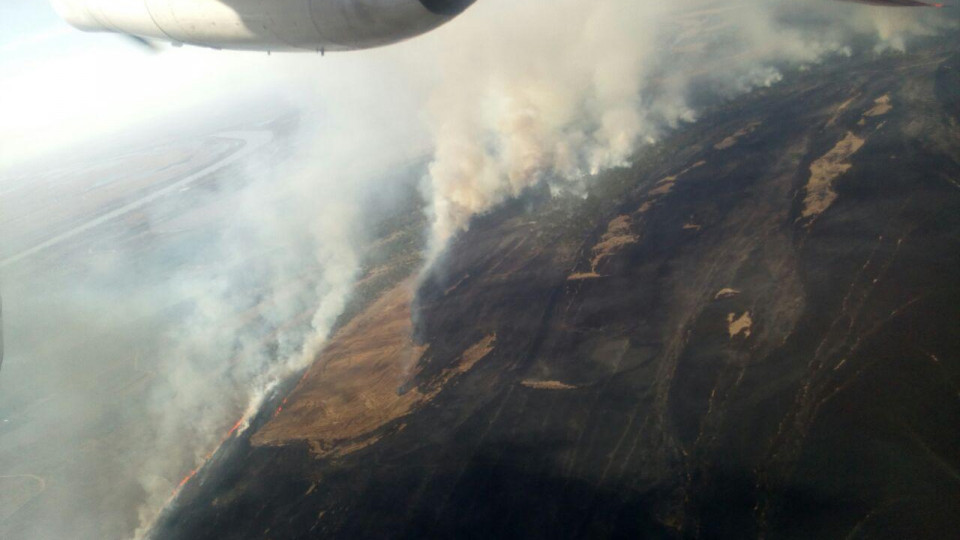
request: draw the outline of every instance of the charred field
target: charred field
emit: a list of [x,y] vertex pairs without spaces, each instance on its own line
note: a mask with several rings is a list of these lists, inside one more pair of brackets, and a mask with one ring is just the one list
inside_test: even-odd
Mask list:
[[476,220],[450,244],[440,263],[417,282],[419,220],[401,220],[379,232],[394,248],[382,250],[327,352],[299,379],[282,388],[244,435],[230,440],[183,491],[154,528],[156,538],[479,537],[850,538],[948,537],[960,528],[960,291],[960,57],[948,41],[907,55],[856,57],[790,74],[781,83],[717,106],[636,155],[631,165],[600,174],[585,197],[554,197],[538,189]]

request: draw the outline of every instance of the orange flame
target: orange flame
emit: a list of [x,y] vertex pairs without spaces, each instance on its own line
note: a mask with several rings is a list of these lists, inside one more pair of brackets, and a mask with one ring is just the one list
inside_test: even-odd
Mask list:
[[197,474],[197,469],[192,469],[190,473],[181,480],[174,492],[175,493],[178,491]]
[[240,428],[243,423],[244,419],[241,417],[233,426],[228,432],[225,438],[225,439],[230,437],[231,436]]
[[198,471],[206,464],[227,440],[235,434],[244,425],[244,419],[242,416],[230,429],[219,442],[215,448],[205,456],[198,467],[190,471],[178,484],[173,491],[168,503],[172,501],[186,484],[197,475]]

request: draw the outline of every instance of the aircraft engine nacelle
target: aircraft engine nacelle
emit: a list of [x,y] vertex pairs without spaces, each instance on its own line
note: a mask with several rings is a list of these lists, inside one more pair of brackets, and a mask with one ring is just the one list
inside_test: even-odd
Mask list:
[[397,42],[429,31],[450,20],[471,5],[476,0],[52,0],[54,7],[67,22],[81,30],[115,32],[153,39],[224,49],[337,51],[375,47]]

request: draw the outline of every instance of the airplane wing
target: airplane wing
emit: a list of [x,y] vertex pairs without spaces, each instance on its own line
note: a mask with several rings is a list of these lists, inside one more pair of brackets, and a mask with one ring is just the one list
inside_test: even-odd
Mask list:
[[370,48],[398,42],[432,30],[457,16],[476,0],[272,0],[268,2],[253,0],[51,0],[56,11],[70,24],[82,30],[113,32],[134,36],[144,40],[157,40],[215,48],[270,51],[292,50],[321,52]]

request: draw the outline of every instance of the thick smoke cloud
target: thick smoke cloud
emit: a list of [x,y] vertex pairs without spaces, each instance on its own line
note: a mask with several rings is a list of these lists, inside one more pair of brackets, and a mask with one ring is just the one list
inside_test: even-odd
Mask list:
[[176,276],[172,281],[180,296],[193,299],[189,316],[166,336],[169,345],[157,368],[162,379],[151,395],[151,422],[157,428],[150,442],[157,450],[135,471],[148,497],[138,508],[140,526],[136,537],[142,536],[171,495],[184,471],[199,467],[224,437],[226,427],[236,421],[242,433],[265,398],[279,382],[308,365],[317,356],[338,315],[343,311],[359,268],[362,233],[363,179],[336,172],[323,172],[322,162],[294,151],[295,157],[278,167],[255,163],[243,174],[255,180],[237,195],[235,218],[214,247],[222,264],[214,269],[214,275]]
[[[184,475],[201,464],[239,419],[242,427],[277,383],[314,361],[351,295],[375,213],[368,204],[373,193],[387,189],[384,172],[417,156],[430,156],[421,187],[429,207],[428,260],[441,265],[444,246],[476,216],[542,182],[558,194],[583,194],[593,174],[626,163],[638,147],[696,118],[703,104],[779,82],[785,70],[852,53],[897,54],[909,48],[910,40],[943,29],[942,13],[835,4],[826,0],[747,2],[612,0],[479,0],[466,14],[434,33],[388,49],[329,56],[242,55],[191,50],[171,51],[152,60],[123,54],[95,71],[100,83],[89,83],[74,66],[80,102],[61,95],[52,109],[66,113],[66,124],[38,108],[23,107],[30,85],[5,91],[19,102],[18,110],[0,98],[0,113],[10,112],[28,141],[74,142],[92,132],[105,139],[130,128],[131,117],[143,133],[193,130],[190,118],[202,110],[220,124],[261,132],[280,104],[301,111],[298,134],[271,142],[238,166],[218,174],[241,185],[210,206],[228,209],[213,237],[191,245],[190,263],[171,270],[153,268],[151,283],[132,281],[118,291],[113,279],[145,264],[127,243],[101,250],[81,282],[26,284],[5,297],[5,317],[22,317],[5,336],[12,344],[0,385],[9,371],[35,380],[83,417],[95,417],[114,407],[93,391],[81,391],[54,376],[20,367],[42,353],[50,321],[57,321],[62,346],[84,341],[74,353],[94,364],[122,356],[138,357],[151,373],[138,404],[127,411],[132,420],[107,435],[114,449],[107,457],[73,451],[80,435],[63,434],[60,423],[37,423],[21,437],[56,441],[78,466],[100,472],[96,491],[79,484],[51,504],[109,526],[88,538],[143,536]],[[52,523],[29,532],[29,538],[74,537],[68,523]],[[176,210],[162,202],[143,210],[155,227]],[[101,103],[85,114],[82,101],[101,94],[118,96],[110,108]],[[126,335],[128,340],[102,346],[86,343],[89,336]],[[125,494],[100,507],[88,501],[113,490]],[[57,73],[22,76],[32,85],[54,81]],[[28,272],[2,269],[6,289]],[[31,396],[26,390],[0,401],[0,407]]]
[[853,41],[868,39],[877,50],[903,51],[908,38],[932,34],[949,24],[935,13],[834,4],[827,1],[710,2],[695,0],[665,3],[623,0],[584,3],[574,0],[531,0],[505,5],[497,0],[479,3],[471,12],[472,24],[458,27],[456,47],[444,47],[440,65],[447,77],[432,95],[429,108],[436,149],[429,177],[433,208],[433,250],[440,250],[449,237],[467,226],[471,217],[547,179],[555,190],[578,192],[587,178],[602,169],[623,164],[641,142],[653,140],[665,130],[695,119],[697,111],[689,99],[693,92],[727,98],[781,80],[781,70],[817,62],[834,55],[850,55]]

